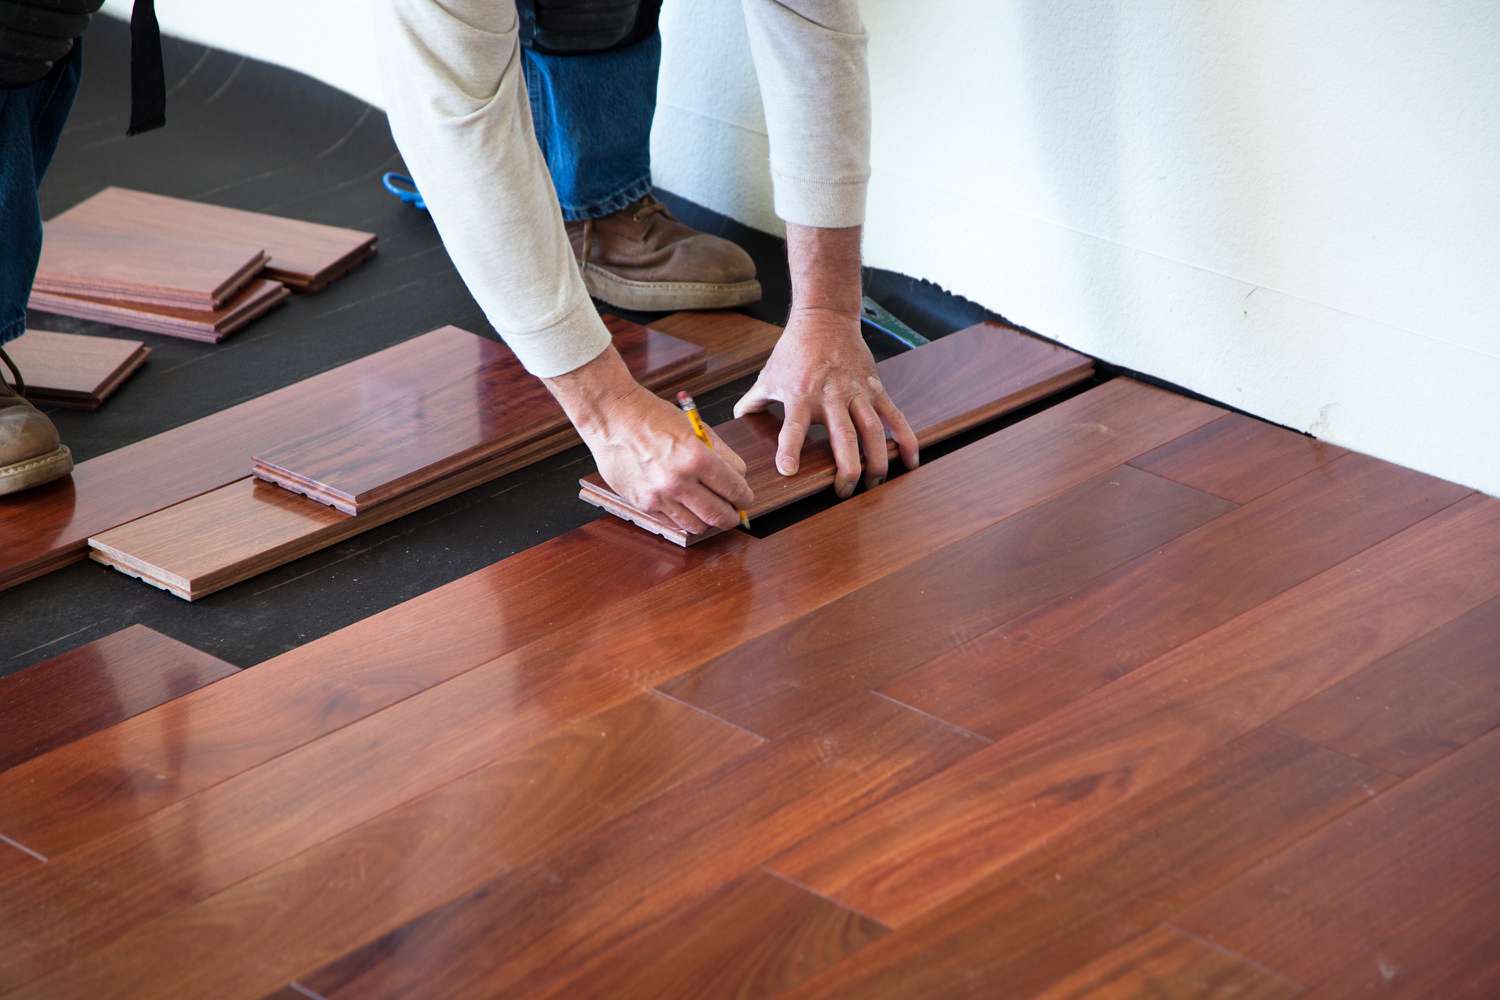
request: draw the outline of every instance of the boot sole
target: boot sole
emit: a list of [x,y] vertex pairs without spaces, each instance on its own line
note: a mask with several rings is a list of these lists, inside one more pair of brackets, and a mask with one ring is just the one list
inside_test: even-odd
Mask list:
[[70,450],[64,445],[60,445],[55,451],[6,466],[0,466],[0,495],[13,493],[59,479],[69,474],[74,467]]
[[617,308],[638,311],[667,311],[726,308],[749,304],[760,300],[762,293],[760,282],[754,279],[736,283],[645,282],[625,279],[591,263],[582,266],[584,282],[593,297]]

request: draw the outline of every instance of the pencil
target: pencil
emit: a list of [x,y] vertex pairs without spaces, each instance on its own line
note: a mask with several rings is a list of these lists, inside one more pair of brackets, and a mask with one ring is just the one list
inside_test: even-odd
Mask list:
[[[698,439],[712,450],[713,444],[702,421],[692,396],[685,391],[680,391],[677,398],[680,406],[687,416]],[[741,526],[748,530],[750,526],[748,515],[745,510],[737,510]]]

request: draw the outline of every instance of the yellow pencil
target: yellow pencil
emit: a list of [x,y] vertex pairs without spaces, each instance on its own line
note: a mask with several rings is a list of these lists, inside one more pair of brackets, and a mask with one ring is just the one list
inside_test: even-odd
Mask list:
[[[680,391],[678,395],[678,401],[680,406],[686,414],[698,439],[712,450],[713,444],[702,421],[693,398],[686,391]],[[748,515],[746,511],[740,509],[738,513],[741,525],[748,530],[750,526]]]

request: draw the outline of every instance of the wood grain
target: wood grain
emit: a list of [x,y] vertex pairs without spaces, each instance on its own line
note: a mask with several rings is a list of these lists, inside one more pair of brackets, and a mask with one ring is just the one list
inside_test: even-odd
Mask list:
[[1275,730],[1260,727],[1206,755],[1189,767],[978,882],[956,898],[826,971],[794,994],[800,997],[980,997],[1034,995],[1136,938],[1259,862],[1361,805],[1395,781],[1391,776]]
[[1288,1000],[1303,993],[1300,986],[1172,927],[1159,927],[1093,963],[1037,996],[1051,1000],[1075,1000],[1086,997],[1150,997],[1165,1000],[1193,1000],[1200,997],[1239,998],[1246,1000]]
[[1240,414],[1227,414],[1223,418],[1131,462],[1134,466],[1242,504],[1249,502],[1348,453],[1342,449]]
[[[363,395],[360,404],[340,413],[338,424],[330,428],[322,424],[253,456],[256,476],[354,515],[479,463],[496,459],[532,440],[567,428],[567,417],[541,381],[527,373],[509,349],[497,341],[474,338],[472,355],[456,359],[444,369]],[[675,384],[704,367],[703,348],[614,317],[605,318],[616,347],[637,380],[651,390]]]
[[[141,625],[135,625],[0,679],[0,771],[8,770],[41,754],[101,730],[238,672],[234,666]],[[6,833],[6,821],[0,817],[0,833]]]
[[812,838],[771,867],[794,881],[892,927],[911,921],[1035,848],[1037,844],[1117,805],[1222,745],[1500,592],[1500,502],[1474,497],[1458,504],[1270,600],[987,749],[910,792]]
[[144,364],[151,351],[141,342],[28,329],[23,336],[6,345],[5,350],[19,368],[26,383],[26,397],[34,403],[86,410],[96,409],[131,375]]
[[[907,418],[921,444],[932,444],[1092,376],[1092,360],[1064,348],[987,322],[962,330],[879,363],[879,373],[888,393]],[[824,428],[818,427],[809,435],[796,476],[781,476],[774,463],[781,422],[775,414],[752,414],[714,427],[722,441],[747,463],[746,477],[756,497],[747,512],[752,519],[830,487],[834,480],[834,459]],[[580,498],[683,546],[711,537],[715,532],[692,536],[629,505],[595,473],[581,480]]]
[[78,295],[51,293],[34,288],[29,301],[30,309],[202,342],[217,343],[266,313],[290,296],[287,288],[274,280],[259,278],[251,281],[216,309],[203,310],[141,305],[119,300]]
[[[390,880],[396,896],[420,897],[429,881],[440,885],[447,867],[518,864],[570,837],[578,836],[685,780],[714,770],[759,745],[758,739],[659,696],[647,695],[567,727],[528,747],[514,747],[486,767],[453,774],[450,782],[392,814],[378,808],[366,815],[347,810],[348,797],[334,785],[344,775],[284,782],[292,773],[274,762],[97,845],[70,853],[8,882],[0,907],[11,943],[0,956],[0,988],[14,988],[65,965],[62,976],[21,992],[55,996],[81,995],[65,982],[87,974],[89,959],[76,959],[102,947],[100,966],[116,967],[118,953],[108,942],[122,940],[133,961],[146,958],[135,933],[159,915],[183,915],[194,924],[192,902],[203,900],[366,819],[388,834],[401,819],[401,836],[376,842],[356,833],[339,844],[353,853],[341,855]],[[293,977],[273,975],[251,989],[237,960],[223,963],[215,975],[234,973],[226,989],[191,987],[187,951],[166,962],[160,954],[139,969],[155,996],[169,983],[189,996],[259,995]],[[305,882],[297,894],[301,917],[311,917],[320,907],[312,901],[352,898],[328,889],[337,882]],[[258,975],[265,977],[274,963],[305,955],[315,936],[299,933],[305,944],[268,959]],[[285,819],[262,824],[250,820],[278,800],[293,810]],[[390,806],[396,805],[405,781],[399,767],[384,776]],[[420,742],[433,734],[408,726],[408,765],[422,757]],[[128,996],[130,976],[117,968],[109,993]],[[181,864],[180,852],[195,843],[206,847],[198,864]],[[280,785],[282,794],[258,802],[252,787],[265,794]],[[365,907],[367,917],[378,921],[386,907]],[[468,845],[456,854],[438,857],[461,843]],[[348,767],[362,768],[358,754]]]
[[1491,601],[1439,628],[1280,716],[1275,724],[1306,738],[1396,774],[1411,775],[1500,725],[1500,600]]
[[1047,600],[1072,591],[1094,577],[1233,508],[1231,503],[1123,466],[953,544],[782,627],[740,645],[662,687],[668,694],[767,737],[781,734],[820,709],[860,691],[872,689],[944,651],[966,643],[995,625]]
[[212,244],[247,241],[267,251],[266,276],[301,290],[316,291],[376,252],[375,234],[126,189],[109,187],[57,217],[101,228],[151,234]]
[[1467,894],[1475,886],[1500,876],[1500,785],[1493,779],[1500,767],[1500,731],[1480,739],[1306,839],[1244,873],[1184,913],[1177,925],[1306,984],[1318,984],[1353,963],[1378,964],[1384,941],[1424,922]]
[[720,310],[711,312],[695,311],[678,312],[652,321],[652,328],[704,348],[706,365],[702,373],[690,378],[682,388],[695,395],[758,372],[763,366],[780,337],[781,328],[737,313]]
[[1364,456],[1351,455],[1321,468],[1101,577],[1079,592],[1058,599],[942,656],[883,689],[891,696],[995,739],[1011,733],[1447,506],[1467,493],[1464,488]]

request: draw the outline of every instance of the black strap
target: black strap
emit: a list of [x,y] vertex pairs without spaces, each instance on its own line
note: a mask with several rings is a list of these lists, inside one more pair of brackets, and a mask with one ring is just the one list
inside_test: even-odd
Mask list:
[[131,115],[127,134],[132,136],[164,126],[166,97],[160,31],[154,8],[154,0],[135,0],[131,20]]

